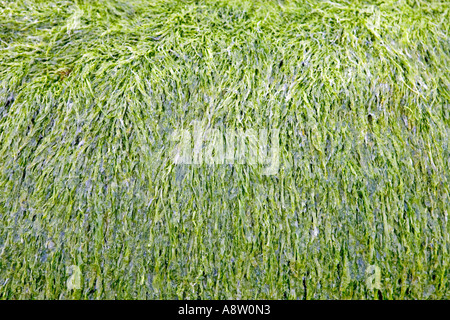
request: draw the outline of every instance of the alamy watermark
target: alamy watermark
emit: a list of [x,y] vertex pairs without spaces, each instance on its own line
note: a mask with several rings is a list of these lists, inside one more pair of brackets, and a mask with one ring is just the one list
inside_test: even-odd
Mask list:
[[67,281],[67,286],[68,290],[82,289],[81,288],[81,271],[79,267],[75,265],[70,265],[72,266],[67,267],[67,273],[70,275]]
[[199,165],[203,164],[212,165],[231,164],[262,165],[264,175],[272,175],[278,173],[280,161],[279,128],[263,128],[259,129],[251,128],[246,129],[216,128],[211,128],[200,121],[193,121],[193,125],[190,129],[176,129],[172,134],[171,140],[175,143],[171,151],[171,155],[172,161],[176,164],[186,164]]

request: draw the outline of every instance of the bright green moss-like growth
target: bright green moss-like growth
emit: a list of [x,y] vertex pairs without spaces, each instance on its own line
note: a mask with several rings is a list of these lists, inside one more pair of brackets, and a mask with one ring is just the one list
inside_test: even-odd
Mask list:
[[[445,1],[142,1],[0,1],[0,299],[131,299],[348,299],[450,299],[449,228],[450,23],[450,4]],[[194,122],[223,132],[245,130],[279,130],[279,170],[265,175],[260,163],[208,164],[179,164],[171,160],[172,134],[177,129],[192,132]]]

